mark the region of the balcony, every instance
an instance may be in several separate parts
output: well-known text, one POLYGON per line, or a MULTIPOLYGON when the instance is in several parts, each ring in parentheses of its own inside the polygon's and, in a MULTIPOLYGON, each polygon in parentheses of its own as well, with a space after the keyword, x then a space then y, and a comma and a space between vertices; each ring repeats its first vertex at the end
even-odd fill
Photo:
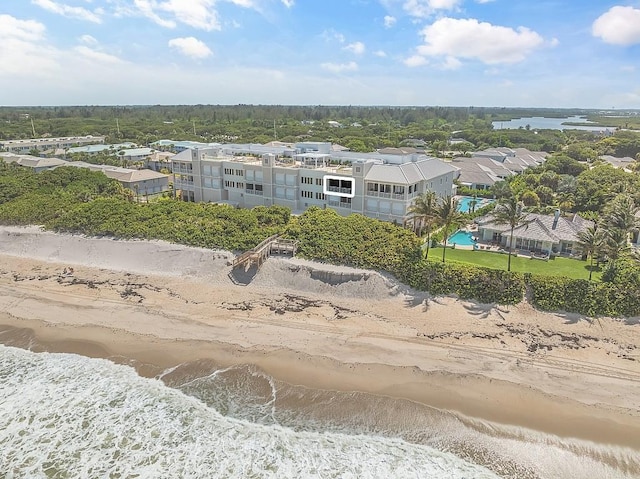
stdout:
POLYGON ((372 191, 367 191, 366 195, 372 197, 376 197, 388 199, 402 200, 406 200, 408 196, 403 193, 401 194, 395 193, 387 193, 372 191))
POLYGON ((331 207, 343 208, 347 209, 351 209, 352 208, 352 204, 338 201, 333 201, 329 200, 327 204, 331 207))
POLYGON ((346 194, 352 194, 352 188, 346 188, 331 186, 327 186, 326 189, 327 192, 332 192, 346 194))

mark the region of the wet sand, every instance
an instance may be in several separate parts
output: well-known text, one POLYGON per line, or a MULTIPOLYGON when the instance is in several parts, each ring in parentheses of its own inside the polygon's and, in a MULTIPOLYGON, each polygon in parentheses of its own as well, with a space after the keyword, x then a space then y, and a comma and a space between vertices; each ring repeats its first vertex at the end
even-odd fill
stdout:
POLYGON ((134 358, 141 374, 153 377, 165 368, 201 359, 211 359, 223 366, 252 363, 279 380, 312 388, 364 392, 410 400, 472 418, 529 428, 552 434, 640 450, 640 325, 637 320, 600 319, 594 322, 577 316, 540 313, 526 304, 505 308, 448 298, 429 298, 377 273, 292 260, 271 258, 247 286, 234 284, 229 278, 231 253, 191 249, 157 242, 129 242, 42 233, 35 228, 0 228, 0 343, 26 347, 36 342, 48 351, 69 352, 126 362, 134 358))

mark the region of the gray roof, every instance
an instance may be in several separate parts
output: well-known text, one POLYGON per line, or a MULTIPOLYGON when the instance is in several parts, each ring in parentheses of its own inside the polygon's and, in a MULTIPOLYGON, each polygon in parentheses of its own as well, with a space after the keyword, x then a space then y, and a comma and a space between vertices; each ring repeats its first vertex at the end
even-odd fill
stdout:
POLYGON ((44 158, 27 155, 17 155, 9 153, 2 153, 0 156, 6 163, 16 163, 24 167, 37 168, 53 168, 66 165, 68 162, 64 160, 56 158, 44 158))
MULTIPOLYGON (((572 242, 578 240, 578 233, 593 225, 592 221, 586 220, 576 214, 568 218, 560 216, 556 219, 554 215, 545 215, 530 213, 526 215, 526 223, 514 229, 514 237, 545 241, 555 243, 561 241, 572 242)), ((504 234, 510 233, 510 229, 509 225, 495 223, 493 215, 489 215, 476 220, 479 228, 498 231, 504 234)))
POLYGON ((609 155, 604 155, 599 158, 610 164, 616 168, 620 168, 625 169, 636 163, 636 160, 630 157, 624 157, 620 158, 609 155))
POLYGON ((457 171, 456 167, 450 164, 437 159, 426 159, 420 161, 398 165, 388 164, 374 164, 364 178, 368 181, 401 184, 413 184, 423 180, 429 180, 450 173, 457 171))

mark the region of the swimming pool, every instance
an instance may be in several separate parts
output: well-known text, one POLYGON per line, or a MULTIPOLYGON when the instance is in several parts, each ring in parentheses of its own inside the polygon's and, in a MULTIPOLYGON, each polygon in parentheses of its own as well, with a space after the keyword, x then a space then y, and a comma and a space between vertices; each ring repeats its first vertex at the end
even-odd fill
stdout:
MULTIPOLYGON (((472 201, 474 201, 474 197, 468 196, 463 196, 458 198, 458 211, 463 213, 467 213, 471 212, 472 208, 472 201)), ((481 198, 475 198, 476 203, 475 210, 485 206, 495 201, 496 200, 491 199, 481 198)))
POLYGON ((448 244, 455 244, 463 246, 472 246, 476 244, 476 242, 473 238, 472 234, 462 230, 458 230, 457 232, 452 235, 448 238, 448 244))

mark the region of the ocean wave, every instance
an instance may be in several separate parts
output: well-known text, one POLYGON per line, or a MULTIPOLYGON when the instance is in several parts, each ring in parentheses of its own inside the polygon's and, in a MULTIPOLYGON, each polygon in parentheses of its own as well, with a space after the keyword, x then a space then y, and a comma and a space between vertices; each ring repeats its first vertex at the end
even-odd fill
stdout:
POLYGON ((492 478, 497 476, 485 468, 428 446, 409 443, 400 439, 326 432, 298 431, 273 423, 266 425, 227 417, 198 399, 166 386, 161 380, 142 378, 130 367, 69 354, 36 353, 0 345, 0 472, 6 478, 91 478, 95 477, 128 478, 286 477, 327 478, 492 478))

